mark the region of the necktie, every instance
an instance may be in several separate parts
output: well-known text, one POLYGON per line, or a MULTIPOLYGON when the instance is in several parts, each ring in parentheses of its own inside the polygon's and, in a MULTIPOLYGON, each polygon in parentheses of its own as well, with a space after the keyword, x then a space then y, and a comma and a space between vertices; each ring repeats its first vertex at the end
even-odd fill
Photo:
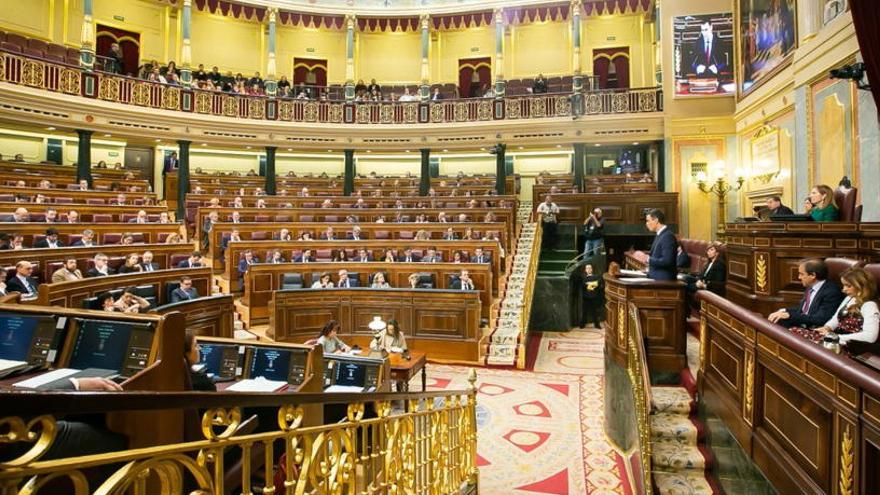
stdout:
POLYGON ((813 289, 812 288, 808 288, 805 292, 804 304, 803 305, 802 309, 802 313, 807 314, 809 313, 809 310, 811 302, 811 297, 813 289))
POLYGON ((26 278, 23 279, 24 283, 29 295, 34 293, 33 287, 29 280, 26 278))
POLYGON ((483 262, 482 255, 478 257, 478 263, 482 263, 483 262))
POLYGON ((408 256, 406 259, 406 262, 410 262, 412 261, 411 257, 408 256))

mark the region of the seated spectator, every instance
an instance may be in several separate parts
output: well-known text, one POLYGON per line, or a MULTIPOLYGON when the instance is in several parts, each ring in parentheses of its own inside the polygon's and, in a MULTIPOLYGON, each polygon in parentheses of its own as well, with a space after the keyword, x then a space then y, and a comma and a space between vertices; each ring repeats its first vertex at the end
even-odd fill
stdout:
POLYGON ((312 241, 314 240, 312 236, 311 232, 305 231, 307 232, 302 232, 299 237, 300 242, 301 241, 312 241))
POLYGON ((180 234, 176 233, 171 233, 166 237, 165 244, 178 244, 184 242, 180 234))
POLYGON ((416 273, 413 273, 408 276, 408 279, 407 279, 411 289, 417 289, 421 288, 419 284, 420 280, 420 276, 416 273))
POLYGON ((81 191, 87 191, 90 189, 88 181, 89 180, 83 179, 78 182, 80 192, 81 191))
POLYGON ((270 257, 266 261, 266 263, 276 264, 285 263, 286 261, 282 254, 281 250, 276 249, 272 251, 270 257))
POLYGON ((22 250, 28 247, 24 244, 24 239, 23 235, 15 234, 12 238, 11 245, 13 250, 22 250))
POLYGON ((457 240, 457 236, 454 232, 452 228, 453 227, 448 227, 442 238, 444 240, 457 240))
POLYGON ((81 234, 81 238, 73 243, 71 247, 93 247, 97 245, 97 244, 94 240, 95 235, 93 230, 89 229, 85 229, 81 234))
POLYGON ((542 94, 548 92, 548 86, 546 81, 544 78, 543 74, 539 74, 535 80, 531 89, 533 94, 542 94))
POLYGON ((194 251, 187 259, 180 262, 177 266, 177 268, 199 268, 203 266, 201 253, 198 251, 194 251))
POLYGON ((140 261, 140 257, 138 253, 131 253, 126 256, 124 264, 119 268, 118 273, 121 274, 134 273, 138 273, 142 271, 142 267, 139 262, 140 261))
POLYGON ((188 300, 197 299, 200 297, 197 289, 193 287, 192 277, 185 276, 180 279, 180 286, 171 292, 171 303, 175 303, 188 300))
POLYGON ((829 222, 838 221, 839 217, 839 212, 837 207, 834 202, 834 194, 832 189, 826 185, 817 185, 810 192, 807 212, 816 222, 829 222))
POLYGON ((414 254, 411 247, 407 246, 404 250, 404 254, 398 258, 398 262, 418 262, 422 259, 419 256, 414 254))
POLYGON ((834 332, 839 335, 839 342, 844 345, 854 341, 867 344, 876 344, 880 331, 880 311, 877 304, 877 282, 871 274, 862 268, 851 268, 841 275, 842 290, 846 296, 838 307, 834 315, 821 327, 817 329, 817 333, 824 334, 834 332))
POLYGON ((7 272, 4 270, 0 270, 0 296, 4 296, 8 295, 8 291, 6 283, 7 277, 7 272))
POLYGON ((113 304, 117 311, 125 313, 138 313, 146 311, 150 307, 150 303, 142 297, 135 294, 135 287, 124 288, 122 295, 113 304))
POLYGON ((395 259, 394 252, 392 249, 385 249, 382 257, 382 261, 385 262, 392 262, 392 263, 396 261, 395 259))
POLYGON ((373 262, 372 255, 364 248, 358 248, 358 254, 354 261, 359 262, 373 262))
POLYGON ((275 237, 276 240, 285 241, 291 241, 293 240, 289 230, 290 229, 282 228, 278 234, 275 237))
POLYGON ((13 159, 11 160, 14 162, 23 162, 25 161, 22 154, 15 154, 13 159))
POLYGON ((58 230, 54 228, 50 228, 45 231, 45 237, 39 241, 34 244, 34 248, 57 248, 64 247, 64 243, 58 239, 58 230))
POLYGON ((28 299, 37 297, 38 283, 36 279, 32 276, 33 266, 29 261, 20 261, 15 265, 16 272, 15 276, 6 282, 6 292, 17 292, 21 294, 22 298, 28 299))
POLYGON ((357 282, 349 278, 347 270, 343 268, 338 271, 338 276, 337 287, 342 288, 349 288, 357 286, 357 282))
POLYGON ((95 277, 112 275, 116 273, 108 264, 109 259, 104 253, 99 253, 95 255, 93 260, 94 264, 93 268, 89 269, 86 274, 87 277, 95 277))
POLYGON ((122 245, 132 245, 135 243, 134 240, 134 235, 131 233, 125 232, 127 233, 123 233, 119 244, 122 245))
POLYGON ((246 250, 243 258, 239 262, 238 266, 239 282, 239 288, 242 289, 244 285, 244 277, 247 272, 251 266, 260 262, 258 257, 254 255, 251 250, 246 250))
POLYGON ((48 189, 52 188, 52 184, 49 180, 43 179, 38 184, 38 189, 48 189))
POLYGON ((115 304, 115 300, 109 292, 103 292, 97 296, 96 301, 97 307, 104 311, 111 312, 117 311, 115 304))
POLYGON ((159 265, 153 261, 154 257, 153 253, 150 251, 145 251, 141 257, 141 261, 140 266, 142 272, 152 272, 160 269, 159 265))
POLYGON ((427 249, 427 253, 421 260, 421 262, 432 263, 439 263, 443 262, 442 256, 436 252, 436 247, 430 247, 427 249))
POLYGON ((328 226, 325 230, 321 235, 321 238, 327 240, 335 240, 336 238, 334 230, 332 226, 328 226))
POLYGON ((334 284, 331 279, 331 276, 329 272, 322 272, 319 279, 312 284, 311 289, 320 289, 333 288, 334 284))
POLYGON ((470 260, 473 263, 491 263, 491 256, 483 252, 483 248, 478 246, 474 250, 474 254, 470 260))
POLYGON ((774 195, 766 200, 766 207, 768 211, 768 216, 787 215, 794 215, 794 212, 788 207, 782 204, 781 197, 774 195))
POLYGON ((323 351, 325 355, 332 354, 346 353, 350 352, 351 348, 338 338, 337 334, 340 328, 340 324, 335 320, 329 320, 322 329, 318 338, 317 343, 323 347, 323 351))
POLYGON ((17 223, 25 223, 30 222, 30 215, 27 209, 23 207, 18 207, 14 212, 12 216, 3 220, 9 222, 9 221, 17 223))
POLYGON ((433 101, 438 101, 444 99, 444 97, 441 93, 439 87, 434 87, 433 92, 430 99, 433 101))
POLYGON ((4 232, 0 234, 0 250, 12 250, 12 236, 4 232))
POLYGON ((454 263, 461 263, 465 261, 463 257, 462 253, 460 250, 456 250, 453 252, 453 256, 451 262, 454 263))
POLYGON ((475 286, 472 280, 469 276, 469 271, 464 268, 456 279, 452 283, 450 287, 453 290, 464 290, 462 291, 476 290, 475 286))
POLYGON ((160 214, 158 222, 160 224, 168 224, 173 223, 170 219, 169 213, 166 211, 161 211, 160 214))
POLYGON ((142 209, 138 211, 136 217, 129 220, 128 223, 146 224, 150 222, 146 211, 142 209))
POLYGON ((787 327, 798 327, 815 328, 823 325, 831 319, 843 299, 843 296, 840 289, 834 282, 827 280, 828 270, 823 259, 812 259, 801 262, 798 267, 798 277, 805 289, 805 296, 797 306, 778 310, 767 317, 769 321, 787 327))
POLYGON ((267 205, 265 199, 261 198, 257 200, 256 204, 256 208, 260 208, 263 209, 267 208, 267 205))
POLYGON ((75 210, 69 210, 66 215, 66 221, 70 224, 79 223, 79 213, 75 210))
POLYGON ((376 272, 373 276, 373 283, 369 286, 374 289, 390 289, 391 285, 385 279, 385 274, 381 272, 376 272))
POLYGON ((352 232, 347 235, 348 240, 353 240, 358 241, 363 239, 361 232, 362 230, 360 226, 356 225, 352 227, 352 232))
POLYGON ((424 230, 420 230, 418 231, 417 231, 413 239, 416 241, 427 241, 431 239, 430 234, 428 231, 424 230))
POLYGON ((351 260, 348 257, 347 251, 344 249, 333 250, 332 262, 347 262, 351 260))
POLYGON ((125 194, 121 193, 120 193, 116 196, 115 200, 111 200, 111 204, 114 204, 120 206, 127 205, 127 198, 125 194))

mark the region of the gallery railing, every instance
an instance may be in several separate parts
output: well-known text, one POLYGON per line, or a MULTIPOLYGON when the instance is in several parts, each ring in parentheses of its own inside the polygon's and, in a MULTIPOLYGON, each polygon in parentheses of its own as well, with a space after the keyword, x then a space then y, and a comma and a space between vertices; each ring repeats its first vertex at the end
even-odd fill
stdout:
POLYGON ((0 461, 0 494, 33 493, 54 493, 52 487, 61 480, 76 495, 91 493, 198 493, 202 494, 253 493, 256 487, 264 487, 262 493, 274 493, 273 485, 284 493, 310 494, 369 493, 456 494, 477 492, 478 472, 476 465, 476 373, 471 369, 469 390, 402 394, 297 394, 188 392, 174 393, 125 392, 114 393, 0 392, 4 410, 0 423, 0 447, 24 447, 17 457, 0 461), (54 442, 58 424, 54 413, 82 414, 169 409, 202 410, 200 439, 184 443, 51 460, 39 460, 54 442), (242 407, 277 410, 277 424, 264 433, 250 433, 243 428, 242 407), (346 413, 342 421, 310 427, 308 411, 327 404, 341 404, 346 413), (404 401, 404 411, 392 412, 392 401, 404 401), (365 410, 375 411, 374 417, 365 414, 365 410))
POLYGON ((479 98, 416 102, 362 102, 320 101, 241 95, 187 88, 96 71, 90 72, 61 63, 0 51, 0 81, 65 94, 147 108, 187 112, 195 114, 270 121, 340 124, 430 124, 570 117, 661 112, 663 108, 662 89, 658 87, 591 91, 575 97, 570 93, 554 93, 496 98, 479 98))

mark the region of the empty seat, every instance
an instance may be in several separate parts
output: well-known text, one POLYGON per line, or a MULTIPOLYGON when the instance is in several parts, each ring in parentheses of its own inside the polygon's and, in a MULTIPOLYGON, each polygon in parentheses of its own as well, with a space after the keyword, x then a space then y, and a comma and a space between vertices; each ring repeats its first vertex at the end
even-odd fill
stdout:
POLYGON ((275 222, 290 222, 291 220, 291 216, 287 215, 277 215, 273 218, 275 222))
POLYGON ((384 231, 376 231, 375 234, 375 239, 390 239, 390 231, 386 231, 382 230, 384 231))
POLYGON ((414 236, 412 231, 400 231, 398 235, 399 239, 405 239, 409 240, 413 239, 414 236))
POLYGON ((170 256, 168 268, 174 268, 183 261, 187 260, 190 256, 187 254, 175 254, 170 256))
POLYGON ((106 233, 103 235, 102 244, 117 244, 120 242, 122 235, 121 233, 106 233))
POLYGON ((21 53, 22 51, 21 46, 9 42, 3 41, 5 42, 0 42, 0 50, 16 53, 21 53))
POLYGON ((91 205, 103 205, 105 204, 105 200, 101 198, 86 198, 86 204, 91 205))
POLYGON ((299 289, 303 288, 303 278, 301 273, 284 273, 282 276, 281 290, 299 289))
POLYGON ((320 262, 328 261, 332 261, 332 249, 317 249, 315 254, 316 258, 316 261, 322 261, 320 262))
POLYGON ((268 232, 264 231, 256 231, 251 234, 251 239, 254 240, 268 240, 269 238, 268 232))
POLYGON ((144 285, 135 287, 133 293, 136 295, 146 298, 150 297, 154 297, 157 295, 157 291, 156 286, 152 285, 144 285))
POLYGON ((23 48, 27 46, 27 38, 21 35, 14 33, 6 33, 6 42, 17 46, 23 49, 23 48))
POLYGON ((56 197, 54 202, 57 204, 60 204, 73 203, 73 198, 69 197, 56 197))
POLYGON ((433 289, 435 285, 434 284, 433 275, 430 273, 426 273, 423 272, 415 274, 418 276, 418 287, 425 289, 433 289))
POLYGON ((270 221, 270 216, 268 215, 256 215, 255 217, 255 221, 259 223, 266 223, 270 221))
POLYGON ((31 38, 27 42, 27 46, 45 53, 48 49, 49 44, 45 41, 37 39, 31 38))
POLYGON ((125 256, 119 256, 115 257, 108 257, 108 265, 116 271, 124 264, 125 260, 125 256))
POLYGON ((113 222, 113 218, 112 214, 97 213, 92 215, 92 222, 97 223, 109 223, 113 222))

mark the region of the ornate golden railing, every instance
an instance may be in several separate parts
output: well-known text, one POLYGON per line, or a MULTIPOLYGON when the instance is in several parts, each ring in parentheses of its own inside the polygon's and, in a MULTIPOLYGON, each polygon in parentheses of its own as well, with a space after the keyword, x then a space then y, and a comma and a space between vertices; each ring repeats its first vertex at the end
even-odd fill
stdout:
POLYGON ((72 95, 149 108, 245 119, 291 122, 345 124, 414 124, 451 123, 530 119, 658 112, 662 111, 662 91, 659 87, 592 91, 573 99, 572 93, 557 93, 495 98, 480 98, 419 102, 366 102, 316 101, 239 95, 194 89, 148 81, 102 72, 87 72, 77 67, 0 51, 0 81, 72 95))
POLYGON ((524 286, 524 296, 522 309, 520 326, 521 336, 519 340, 520 344, 518 351, 517 369, 525 369, 526 361, 526 349, 527 339, 524 338, 529 326, 535 281, 538 269, 538 263, 540 258, 540 254, 542 234, 542 222, 536 220, 533 242, 529 256, 530 262, 524 286))
POLYGON ((627 336, 627 373, 631 381, 638 432, 638 450, 640 473, 632 473, 636 476, 635 493, 653 494, 651 471, 651 432, 650 428, 651 386, 638 310, 634 303, 628 303, 627 316, 630 320, 629 326, 631 330, 627 336), (640 492, 639 488, 643 488, 640 492))
POLYGON ((91 493, 194 493, 198 494, 251 493, 258 487, 264 487, 262 493, 315 494, 446 494, 477 493, 478 473, 476 466, 476 373, 471 370, 469 390, 438 393, 404 394, 232 394, 191 392, 163 394, 149 393, 77 393, 64 412, 101 412, 168 408, 175 404, 202 409, 200 441, 53 460, 39 460, 54 442, 58 422, 48 409, 58 407, 58 401, 72 398, 70 394, 48 393, 31 394, 11 392, 0 394, 4 404, 20 404, 3 412, 17 415, 0 418, 0 447, 19 444, 30 445, 30 450, 0 464, 0 491, 3 495, 40 493, 41 489, 61 480, 69 480, 76 495, 91 493), (240 434, 243 406, 277 408, 277 427, 266 433, 240 434), (346 418, 338 423, 306 427, 310 405, 348 402, 346 418), (392 412, 392 400, 403 400, 404 411, 392 412), (365 411, 371 404, 376 417, 365 418, 365 411), (230 477, 229 465, 241 465, 241 469, 230 477), (95 473, 106 473, 94 482, 95 473))

